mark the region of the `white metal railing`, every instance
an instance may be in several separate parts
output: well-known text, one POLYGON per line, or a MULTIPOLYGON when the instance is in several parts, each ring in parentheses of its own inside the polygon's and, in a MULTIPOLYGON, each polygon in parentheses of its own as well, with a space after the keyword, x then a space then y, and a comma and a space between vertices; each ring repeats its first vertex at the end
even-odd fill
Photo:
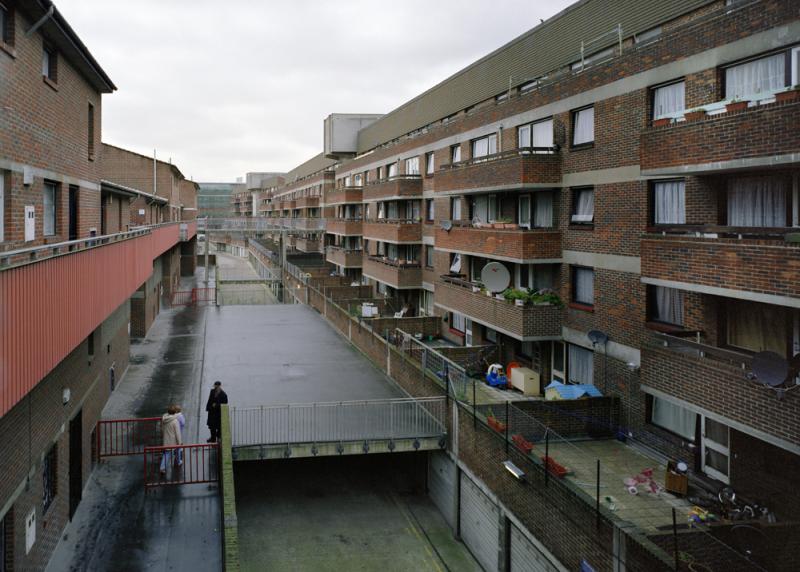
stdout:
POLYGON ((446 398, 442 396, 427 398, 402 398, 396 399, 279 405, 231 409, 231 421, 232 441, 234 447, 262 445, 408 439, 437 438, 446 435, 446 398))

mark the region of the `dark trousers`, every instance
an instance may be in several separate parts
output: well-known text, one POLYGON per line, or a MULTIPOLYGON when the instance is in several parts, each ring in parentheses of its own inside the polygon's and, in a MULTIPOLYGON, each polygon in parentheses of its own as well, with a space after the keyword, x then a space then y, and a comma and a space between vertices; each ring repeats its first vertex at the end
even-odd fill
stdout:
POLYGON ((219 440, 220 440, 221 436, 221 428, 220 424, 217 424, 213 425, 208 425, 212 439, 219 440))

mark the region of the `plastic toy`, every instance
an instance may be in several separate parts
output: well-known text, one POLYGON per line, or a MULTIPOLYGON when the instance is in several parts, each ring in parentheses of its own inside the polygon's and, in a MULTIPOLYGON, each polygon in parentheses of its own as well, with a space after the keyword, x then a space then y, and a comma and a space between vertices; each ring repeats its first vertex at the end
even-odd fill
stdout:
POLYGON ((508 383, 507 377, 501 364, 496 363, 490 365, 486 374, 486 382, 490 387, 506 388, 508 383))

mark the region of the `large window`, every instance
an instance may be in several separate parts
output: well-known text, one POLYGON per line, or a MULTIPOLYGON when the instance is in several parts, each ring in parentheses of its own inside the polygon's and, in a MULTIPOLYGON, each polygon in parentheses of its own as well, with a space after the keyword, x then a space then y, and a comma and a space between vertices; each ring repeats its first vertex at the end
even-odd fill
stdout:
POLYGON ((654 88, 653 91, 653 105, 652 116, 654 120, 665 117, 675 117, 682 114, 685 109, 685 81, 678 82, 654 88))
POLYGON ((519 199, 519 225, 524 228, 549 228, 553 226, 554 213, 553 210, 553 193, 549 191, 542 191, 529 195, 522 195, 519 199))
POLYGON ((435 156, 433 152, 429 152, 425 154, 426 168, 426 175, 433 175, 435 170, 435 156))
POLYGON ((727 303, 726 319, 727 323, 727 340, 729 345, 738 348, 751 352, 772 351, 786 358, 789 342, 789 315, 783 307, 753 302, 749 302, 730 299, 727 303))
POLYGON ((678 435, 690 441, 695 441, 697 425, 697 414, 662 398, 652 397, 650 417, 651 423, 678 435))
POLYGON ((496 195, 492 194, 493 195, 486 195, 474 196, 472 200, 472 220, 476 222, 485 223, 489 223, 494 222, 497 218, 497 204, 496 195))
POLYGON ((572 212, 570 220, 574 224, 592 224, 594 212, 594 190, 591 188, 584 188, 580 189, 573 189, 572 196, 572 212))
POLYGON ((594 142, 594 107, 588 107, 583 109, 577 110, 572 113, 572 126, 573 130, 572 137, 572 145, 577 146, 588 145, 594 142))
POLYGON ((473 282, 482 282, 482 273, 483 269, 490 261, 485 258, 474 256, 469 256, 470 270, 470 280, 473 282))
POLYGON ((592 351, 573 344, 568 344, 568 382, 576 384, 593 384, 593 370, 594 368, 592 351))
POLYGON ((725 99, 750 99, 769 96, 770 94, 787 86, 791 78, 791 74, 786 65, 789 52, 783 52, 742 63, 725 69, 725 99))
POLYGON ((594 272, 592 268, 578 267, 572 267, 572 302, 585 306, 594 306, 594 272))
POLYGON ((43 234, 46 236, 51 236, 56 234, 56 184, 45 182, 43 192, 43 234))
POLYGON ((434 316, 434 297, 433 293, 423 289, 420 300, 420 304, 419 311, 421 315, 426 316, 434 316))
POLYGON ((426 222, 433 222, 435 219, 434 199, 425 199, 426 217, 426 222))
POLYGON ((533 147, 536 148, 553 148, 553 120, 551 118, 530 124, 523 125, 518 128, 518 148, 521 149, 533 147))
POLYGON ((472 141, 472 152, 471 154, 473 159, 479 158, 498 153, 497 152, 497 134, 492 134, 472 141))
POLYGON ((653 187, 654 215, 654 220, 655 224, 685 224, 685 182, 681 180, 679 181, 672 181, 656 182, 653 187))
POLYGON ((650 300, 649 301, 651 320, 668 324, 679 326, 683 325, 683 311, 684 307, 683 298, 683 292, 677 289, 659 286, 651 286, 649 289, 650 300))
POLYGON ((548 288, 553 288, 555 284, 556 268, 553 264, 522 264, 520 265, 515 265, 517 269, 517 287, 537 291, 548 288))
POLYGON ((459 332, 464 333, 466 330, 466 318, 464 315, 452 312, 451 314, 451 328, 459 332))
POLYGON ((453 145, 450 149, 450 153, 451 163, 457 163, 461 161, 461 148, 460 144, 458 145, 453 145))
POLYGON ((43 513, 45 513, 51 505, 57 493, 57 480, 58 476, 57 457, 57 444, 53 444, 45 456, 42 467, 43 493, 43 513))
POLYGON ((386 168, 387 174, 387 178, 391 178, 397 175, 397 163, 389 163, 386 168))
POLYGON ((750 227, 787 227, 787 199, 786 184, 783 179, 774 177, 744 177, 730 180, 728 185, 727 210, 729 226, 750 227))
POLYGON ((451 197, 451 220, 461 220, 461 197, 451 197))
POLYGON ((405 175, 420 175, 419 162, 419 157, 413 157, 405 160, 405 175))

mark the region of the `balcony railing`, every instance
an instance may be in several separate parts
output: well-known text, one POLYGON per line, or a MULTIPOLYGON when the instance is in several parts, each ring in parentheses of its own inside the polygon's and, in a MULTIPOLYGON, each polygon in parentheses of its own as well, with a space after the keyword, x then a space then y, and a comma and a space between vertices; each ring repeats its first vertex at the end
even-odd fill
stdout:
POLYGON ((362 219, 359 217, 353 217, 351 218, 328 218, 326 221, 326 232, 333 234, 358 236, 362 234, 362 219))
POLYGON ((419 261, 408 261, 377 256, 369 256, 363 259, 363 274, 398 289, 421 288, 422 270, 419 261))
POLYGON ((513 150, 442 166, 435 176, 435 191, 451 191, 484 189, 488 190, 519 187, 523 187, 527 184, 561 183, 561 157, 556 147, 537 148, 514 149, 513 150))
POLYGON ((320 242, 317 240, 311 240, 303 238, 298 238, 296 242, 296 248, 302 252, 320 252, 320 242))
POLYGON ((311 208, 318 207, 320 202, 320 196, 311 196, 309 197, 304 197, 296 199, 296 208, 311 208))
POLYGON ((368 238, 393 242, 420 242, 422 235, 422 227, 420 219, 407 219, 386 218, 382 219, 370 219, 364 222, 363 227, 363 235, 368 238))
POLYGON ((465 315, 485 325, 518 339, 558 339, 561 335, 561 308, 551 304, 536 305, 530 304, 520 306, 511 301, 487 293, 481 290, 479 285, 459 277, 441 276, 436 288, 436 304, 445 309, 465 315))
POLYGON ((326 249, 326 260, 330 262, 346 268, 358 268, 362 266, 362 261, 363 249, 349 249, 342 247, 333 245, 329 245, 326 249))
POLYGON ((342 187, 329 191, 325 200, 326 204, 359 203, 361 203, 363 198, 363 186, 351 186, 349 187, 342 187))
POLYGON ((499 257, 521 261, 536 260, 560 260, 562 256, 561 238, 563 233, 556 228, 536 228, 532 229, 522 228, 517 225, 505 225, 517 228, 496 228, 489 226, 476 226, 467 221, 452 221, 452 226, 449 231, 440 227, 436 229, 435 239, 437 248, 491 257, 499 257))
POLYGON ((412 198, 421 198, 422 194, 422 179, 420 175, 396 175, 386 179, 383 179, 368 183, 364 189, 364 199, 371 199, 412 198))

